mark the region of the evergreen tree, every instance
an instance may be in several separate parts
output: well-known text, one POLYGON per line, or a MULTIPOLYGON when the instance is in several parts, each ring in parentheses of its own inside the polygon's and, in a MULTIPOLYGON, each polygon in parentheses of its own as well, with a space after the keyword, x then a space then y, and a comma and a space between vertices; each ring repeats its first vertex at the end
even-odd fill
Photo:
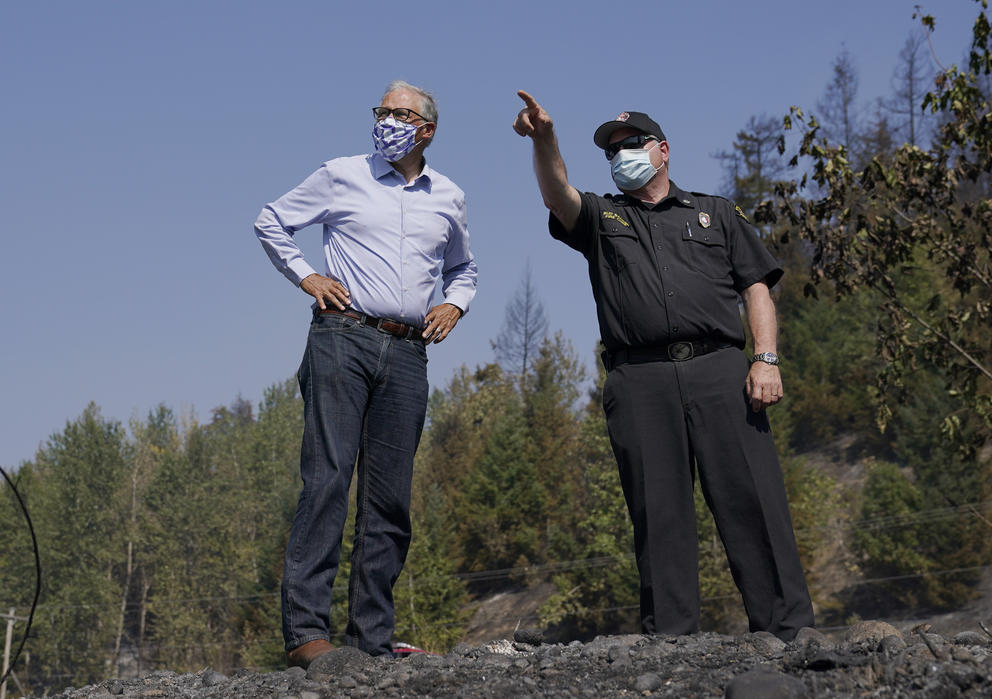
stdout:
POLYGON ((633 533, 620 484, 617 466, 608 437, 602 405, 602 388, 606 373, 597 360, 598 376, 589 400, 581 416, 576 465, 581 481, 573 496, 572 505, 577 517, 569 538, 555 538, 552 543, 552 554, 559 560, 578 561, 575 565, 556 572, 552 578, 556 591, 541 609, 542 622, 556 625, 562 638, 591 637, 599 633, 638 632, 639 580, 633 553, 633 533))
POLYGON ((752 116, 745 127, 737 133, 731 151, 720 151, 714 157, 721 161, 725 170, 724 195, 747 212, 753 211, 756 206, 774 193, 775 181, 785 174, 787 167, 779 154, 779 146, 783 133, 781 122, 773 117, 763 115, 759 117, 752 116))
POLYGON ((910 34, 899 54, 899 61, 892 78, 893 96, 884 102, 884 106, 897 120, 896 131, 904 142, 912 146, 923 146, 928 138, 928 114, 923 108, 923 99, 932 83, 934 73, 928 53, 928 35, 922 27, 910 34))
POLYGON ((521 377, 526 376, 548 331, 548 322, 543 305, 537 295, 537 291, 533 281, 529 262, 525 268, 520 284, 513 297, 507 305, 503 324, 499 334, 491 343, 498 363, 508 373, 517 375, 521 377))
POLYGON ((466 583, 458 577, 455 562, 458 558, 454 549, 453 528, 450 511, 445 508, 444 494, 436 483, 423 492, 416 494, 413 521, 413 541, 403 572, 394 589, 396 612, 396 625, 395 638, 435 652, 447 652, 462 636, 466 622, 465 604, 468 600, 466 583))
MULTIPOLYGON (((865 489, 863 511, 867 519, 883 514, 920 516, 942 508, 950 493, 970 493, 964 501, 984 507, 990 468, 980 449, 992 439, 992 307, 987 301, 992 282, 990 259, 992 220, 986 192, 992 160, 989 94, 981 87, 992 69, 989 21, 981 11, 975 23, 967 70, 952 69, 937 77, 937 89, 923 98, 923 103, 941 117, 941 128, 929 151, 907 144, 890 153, 875 154, 860 170, 852 166, 843 149, 824 138, 818 123, 794 109, 791 116, 806 126, 797 158, 808 158, 817 197, 803 198, 807 177, 783 187, 779 211, 810 245, 812 278, 828 282, 839 295, 878 299, 873 326, 878 366, 874 389, 879 427, 904 434, 890 445, 911 477, 892 467, 880 467, 865 489), (936 387, 941 398, 931 404, 928 447, 905 439, 916 417, 928 414, 923 397, 936 387), (940 457, 933 458, 937 432, 949 438, 940 457)), ((858 542, 866 570, 926 575, 921 583, 903 585, 902 601, 942 606, 959 602, 970 594, 968 576, 936 575, 940 572, 989 563, 988 530, 978 517, 922 527, 906 526, 899 532, 859 533, 858 542)), ((921 17, 924 26, 933 30, 933 18, 921 17)))
POLYGON ((501 416, 494 427, 492 434, 466 486, 465 507, 462 516, 465 565, 468 571, 526 567, 540 560, 539 524, 543 521, 544 496, 538 485, 533 445, 528 442, 524 417, 519 404, 501 416))
POLYGON ((857 105, 858 77, 857 71, 853 58, 845 48, 832 63, 831 79, 822 98, 817 105, 821 117, 820 122, 825 133, 830 140, 847 149, 848 153, 854 152, 859 134, 859 118, 857 105))
POLYGON ((126 553, 127 516, 125 479, 129 457, 122 424, 104 419, 96 405, 91 403, 77 420, 67 424, 63 432, 53 435, 35 458, 39 487, 31 496, 32 513, 39 536, 43 571, 43 595, 32 634, 32 681, 40 678, 43 687, 50 683, 83 685, 113 674, 109 661, 118 629, 126 553))

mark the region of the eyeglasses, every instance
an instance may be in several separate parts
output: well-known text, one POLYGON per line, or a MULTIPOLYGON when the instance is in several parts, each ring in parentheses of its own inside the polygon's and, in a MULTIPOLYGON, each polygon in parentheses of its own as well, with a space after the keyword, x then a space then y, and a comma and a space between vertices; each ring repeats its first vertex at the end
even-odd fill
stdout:
POLYGON ((408 122, 413 116, 426 122, 430 121, 418 113, 410 109, 404 108, 398 108, 392 109, 380 106, 381 107, 373 107, 372 111, 376 120, 380 121, 391 115, 398 121, 403 122, 408 122))
POLYGON ((658 141, 656 137, 645 134, 638 134, 620 140, 614 143, 609 144, 604 150, 605 155, 607 160, 612 160, 620 150, 643 147, 649 141, 658 141))

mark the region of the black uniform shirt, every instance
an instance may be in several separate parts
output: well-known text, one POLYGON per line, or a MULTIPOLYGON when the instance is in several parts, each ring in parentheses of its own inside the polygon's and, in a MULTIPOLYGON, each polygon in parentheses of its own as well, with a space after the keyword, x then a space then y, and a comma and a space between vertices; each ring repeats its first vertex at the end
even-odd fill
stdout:
POLYGON ((630 347, 660 346, 679 341, 705 339, 744 347, 745 335, 738 304, 739 293, 760 280, 773 287, 784 272, 734 205, 722 197, 683 192, 672 182, 667 196, 653 207, 626 195, 604 196, 583 192, 581 209, 575 228, 568 233, 552 213, 548 224, 552 236, 582 253, 587 258, 602 340, 609 351, 630 347))

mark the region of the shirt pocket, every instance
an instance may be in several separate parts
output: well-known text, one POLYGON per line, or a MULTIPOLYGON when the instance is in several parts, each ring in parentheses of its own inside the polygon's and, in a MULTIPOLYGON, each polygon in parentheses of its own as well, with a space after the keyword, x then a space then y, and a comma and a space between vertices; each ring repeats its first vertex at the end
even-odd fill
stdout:
POLYGON ((724 232, 718 229, 709 229, 693 228, 690 224, 682 230, 682 240, 688 261, 693 270, 707 277, 714 279, 727 279, 731 273, 731 268, 724 232))
POLYGON ((604 258, 613 271, 619 273, 628 266, 636 263, 639 253, 639 239, 633 231, 619 226, 611 227, 607 230, 601 230, 600 242, 604 258))

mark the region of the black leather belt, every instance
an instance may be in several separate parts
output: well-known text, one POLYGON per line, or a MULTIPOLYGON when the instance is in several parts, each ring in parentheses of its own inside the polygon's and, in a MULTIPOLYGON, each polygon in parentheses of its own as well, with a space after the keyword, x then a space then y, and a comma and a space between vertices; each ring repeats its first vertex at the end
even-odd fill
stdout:
POLYGON ((626 348, 612 352, 606 351, 602 353, 602 357, 604 365, 608 371, 622 364, 629 363, 642 363, 659 361, 666 362, 681 362, 722 349, 733 347, 730 343, 706 341, 685 341, 673 343, 666 346, 626 348))

